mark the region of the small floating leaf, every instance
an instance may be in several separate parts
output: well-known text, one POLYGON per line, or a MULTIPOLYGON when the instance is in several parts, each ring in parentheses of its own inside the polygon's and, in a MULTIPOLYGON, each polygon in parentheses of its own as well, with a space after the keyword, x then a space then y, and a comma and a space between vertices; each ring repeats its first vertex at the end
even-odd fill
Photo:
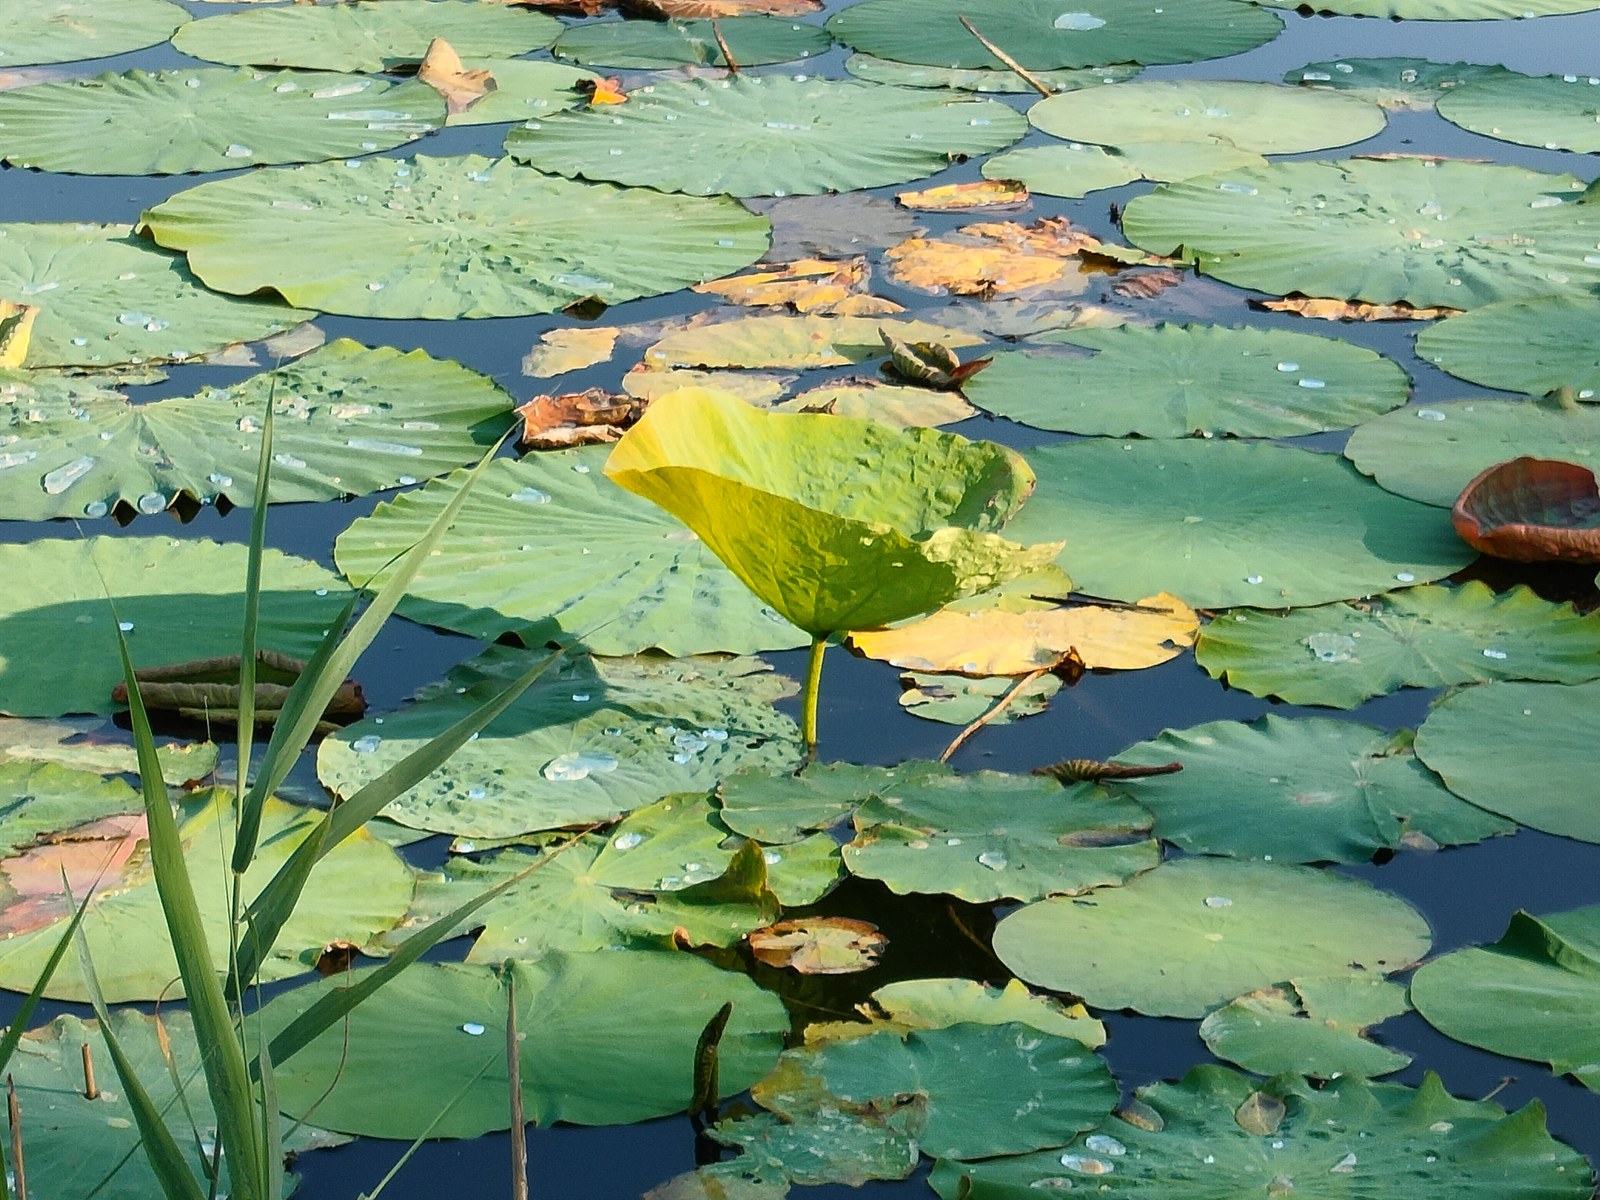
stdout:
POLYGON ((1367 1027, 1408 1011, 1405 987, 1366 972, 1296 980, 1255 990, 1212 1012, 1201 1024, 1200 1035, 1215 1055, 1266 1077, 1290 1070, 1322 1079, 1379 1076, 1405 1067, 1412 1056, 1373 1042, 1366 1037, 1367 1027))
POLYGON ((751 951, 757 960, 769 966, 790 969, 802 975, 832 975, 858 973, 874 968, 889 941, 875 925, 864 921, 840 917, 810 917, 783 921, 751 932, 747 939, 751 951))

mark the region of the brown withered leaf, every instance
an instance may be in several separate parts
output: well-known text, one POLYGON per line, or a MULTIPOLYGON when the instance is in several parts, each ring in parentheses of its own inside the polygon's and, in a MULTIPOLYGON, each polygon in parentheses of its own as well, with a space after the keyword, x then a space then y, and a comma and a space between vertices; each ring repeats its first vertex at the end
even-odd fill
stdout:
POLYGON ((535 396, 515 410, 524 420, 518 443, 522 449, 539 450, 615 442, 643 413, 649 402, 632 396, 618 395, 596 388, 577 393, 535 396))
POLYGON ((936 211, 953 211, 979 209, 1013 209, 1026 207, 1031 201, 1030 193, 1021 181, 1008 179, 986 179, 938 186, 932 188, 902 192, 896 195, 897 202, 908 208, 936 211))
POLYGON ((1139 299, 1151 299, 1182 282, 1185 277, 1184 273, 1170 268, 1161 268, 1119 276, 1110 286, 1110 290, 1117 295, 1139 299))
POLYGON ((1045 288, 1057 294, 1081 292, 1088 284, 1089 257, 1098 260, 1094 269, 1145 262, 1144 254, 1104 243, 1061 217, 1049 217, 1025 226, 1014 222, 989 222, 972 224, 936 238, 914 237, 888 249, 886 256, 893 278, 909 286, 957 294, 985 297, 1045 288))
POLYGON ((1278 299, 1251 299, 1249 303, 1251 307, 1274 312, 1288 312, 1312 318, 1347 321, 1428 320, 1456 315, 1462 310, 1443 307, 1414 307, 1404 302, 1389 304, 1371 304, 1363 302, 1311 297, 1294 294, 1278 299))
POLYGON ((1489 467, 1468 484, 1452 507, 1452 522, 1459 536, 1475 549, 1491 556, 1523 562, 1556 561, 1582 563, 1600 562, 1600 487, 1592 470, 1579 464, 1524 456, 1489 467))
POLYGON ((839 917, 817 917, 787 920, 750 932, 747 940, 754 956, 765 965, 793 970, 801 974, 844 974, 861 972, 873 968, 889 940, 876 927, 868 922, 839 917))
POLYGON ((446 102, 448 114, 453 116, 465 111, 499 86, 488 69, 467 70, 452 46, 443 38, 433 38, 417 71, 417 78, 440 94, 446 102))
POLYGON ((843 260, 805 258, 786 263, 764 264, 752 272, 695 285, 693 291, 720 296, 732 304, 756 307, 785 307, 800 314, 813 313, 836 315, 872 315, 904 311, 901 306, 866 292, 870 276, 866 259, 860 256, 843 260))

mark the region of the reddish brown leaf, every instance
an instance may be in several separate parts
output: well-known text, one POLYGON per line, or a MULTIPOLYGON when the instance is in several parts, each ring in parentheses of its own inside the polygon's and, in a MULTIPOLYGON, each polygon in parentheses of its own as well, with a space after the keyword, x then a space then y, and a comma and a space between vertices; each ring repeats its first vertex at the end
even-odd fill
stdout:
POLYGON ((1469 483, 1455 503, 1451 516, 1457 533, 1481 553, 1517 561, 1600 562, 1600 488, 1592 471, 1582 465, 1525 456, 1487 468, 1469 483))
POLYGON ((596 388, 577 393, 535 396, 515 410, 523 419, 523 430, 519 437, 519 446, 525 449, 546 449, 615 442, 643 413, 649 402, 635 397, 615 394, 596 388))
POLYGON ((818 917, 783 921, 748 934, 748 942, 755 957, 768 966, 791 969, 801 974, 840 974, 860 972, 873 968, 889 940, 868 922, 839 917, 818 917))

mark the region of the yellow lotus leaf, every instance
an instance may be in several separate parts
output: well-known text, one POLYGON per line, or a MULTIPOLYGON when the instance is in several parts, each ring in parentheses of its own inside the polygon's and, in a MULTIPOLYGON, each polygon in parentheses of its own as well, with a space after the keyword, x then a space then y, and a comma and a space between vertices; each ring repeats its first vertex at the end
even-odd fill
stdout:
POLYGON ((600 364, 612 358, 620 329, 614 327, 571 327, 546 331, 522 361, 522 374, 537 377, 550 377, 600 364))
POLYGON ((1019 611, 998 608, 957 610, 945 609, 926 618, 891 629, 851 633, 850 642, 860 653, 912 670, 982 675, 1018 675, 1051 665, 1074 648, 1088 668, 1135 669, 1156 665, 1175 657, 1193 644, 1199 623, 1193 608, 1166 592, 1140 600, 1136 606, 1088 605, 1019 611))
POLYGON ((857 257, 848 260, 800 259, 789 263, 769 265, 757 271, 695 285, 693 291, 720 296, 731 303, 747 306, 787 306, 800 313, 835 313, 855 296, 872 301, 865 312, 899 311, 899 306, 880 298, 863 296, 869 276, 865 257, 857 257))
POLYGON ((1014 222, 976 223, 937 238, 915 237, 890 248, 886 253, 892 277, 905 285, 965 295, 989 296, 1049 285, 1057 292, 1080 292, 1089 282, 1081 254, 1099 252, 1103 243, 1061 218, 1045 218, 1028 227, 1014 222))
POLYGON ((938 186, 932 188, 902 192, 896 195, 897 202, 906 207, 934 211, 949 211, 992 208, 1020 208, 1030 203, 1030 193, 1021 181, 1010 179, 986 179, 938 186))
POLYGON ((622 377, 622 391, 647 402, 686 388, 704 388, 733 395, 752 404, 767 405, 779 399, 796 379, 794 375, 733 369, 711 370, 667 369, 655 370, 644 367, 634 367, 622 377))
POLYGON ((37 306, 0 299, 0 368, 18 368, 23 366, 29 346, 34 322, 41 309, 37 306))
POLYGON ((671 331, 644 353, 644 365, 656 370, 672 367, 810 368, 842 366, 886 356, 881 332, 886 329, 903 341, 936 341, 954 349, 980 344, 984 339, 971 333, 926 322, 896 318, 882 320, 857 316, 793 316, 759 314, 728 321, 689 326, 671 331))
POLYGON ((441 38, 433 38, 417 71, 417 79, 432 88, 446 101, 448 114, 453 116, 465 111, 488 94, 496 90, 498 86, 491 72, 485 69, 468 70, 449 42, 441 38))

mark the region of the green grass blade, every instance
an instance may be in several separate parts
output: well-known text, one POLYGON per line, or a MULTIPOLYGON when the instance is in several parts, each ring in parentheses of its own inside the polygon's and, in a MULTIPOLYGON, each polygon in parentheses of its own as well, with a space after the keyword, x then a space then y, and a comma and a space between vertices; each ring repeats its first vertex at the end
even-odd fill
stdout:
POLYGON ((254 738, 256 661, 262 562, 269 489, 274 422, 273 399, 277 376, 274 372, 265 410, 251 518, 241 635, 238 715, 236 729, 238 765, 235 804, 236 832, 232 868, 236 875, 243 874, 253 857, 259 834, 264 798, 247 803, 247 782, 254 738))

